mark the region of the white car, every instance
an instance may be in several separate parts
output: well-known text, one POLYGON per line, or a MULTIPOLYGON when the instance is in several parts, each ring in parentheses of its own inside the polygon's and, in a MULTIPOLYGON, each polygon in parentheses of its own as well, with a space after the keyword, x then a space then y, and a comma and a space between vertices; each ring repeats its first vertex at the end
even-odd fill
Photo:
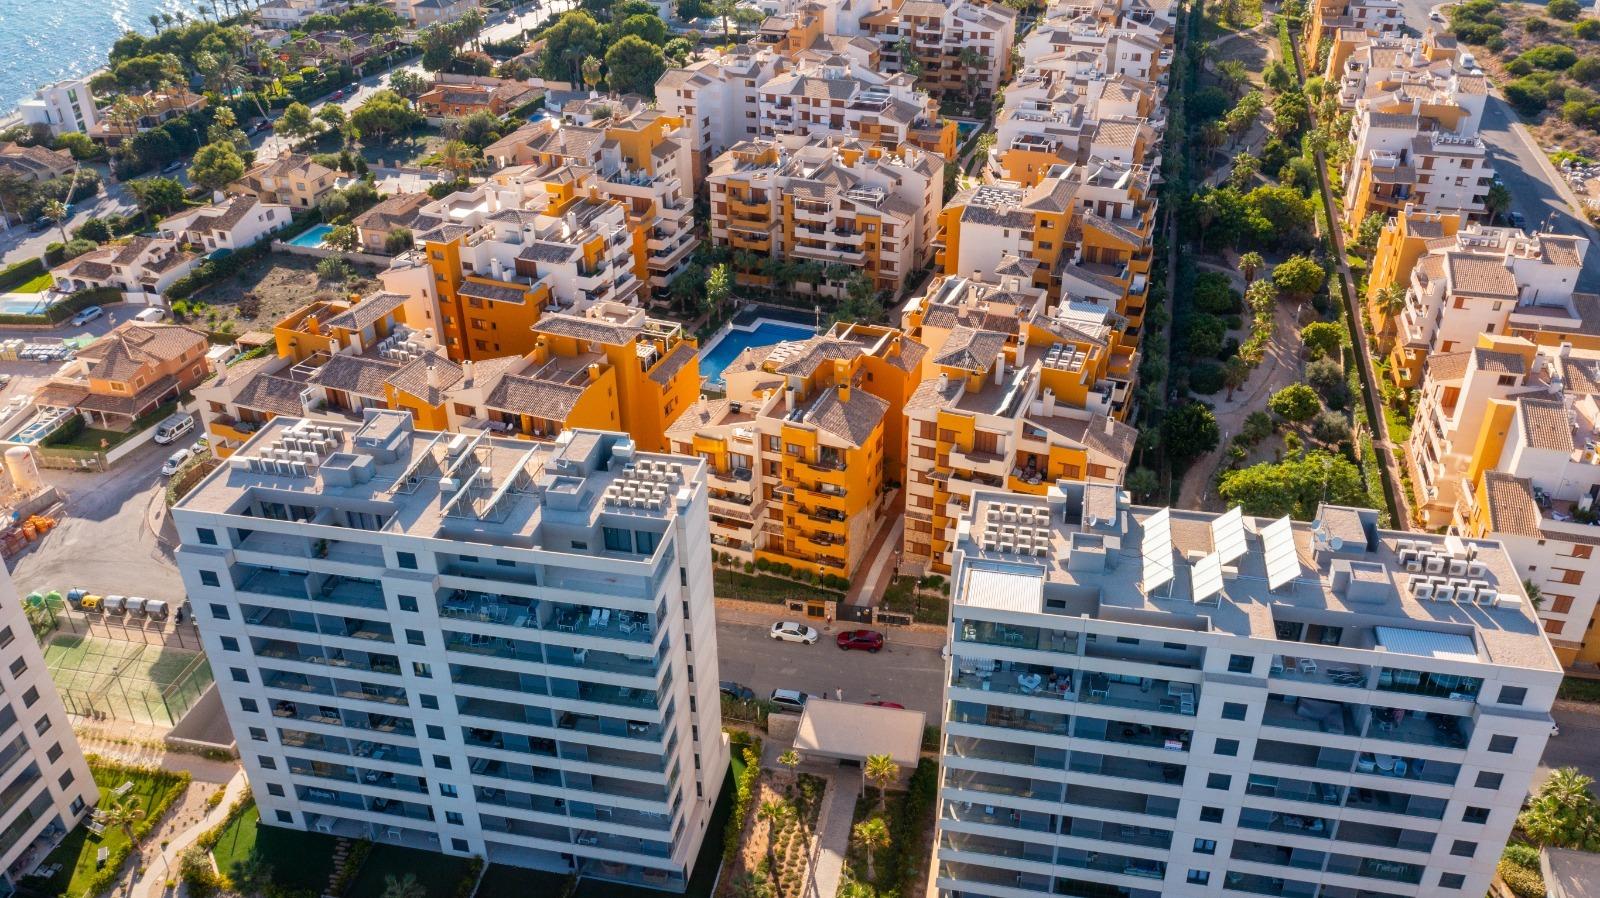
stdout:
POLYGON ((104 314, 104 310, 101 306, 96 305, 85 308, 79 311, 71 320, 71 325, 75 327, 84 325, 100 317, 104 314))
POLYGON ((171 455, 163 465, 161 469, 161 475, 169 477, 176 473, 179 468, 188 460, 193 456, 191 449, 185 448, 176 451, 171 455))
POLYGON ((818 630, 797 622, 779 622, 772 625, 769 634, 772 639, 800 643, 809 645, 817 642, 819 638, 818 630))
POLYGON ((1430 12, 1429 18, 1433 21, 1442 23, 1446 21, 1445 16, 1437 10, 1430 12))

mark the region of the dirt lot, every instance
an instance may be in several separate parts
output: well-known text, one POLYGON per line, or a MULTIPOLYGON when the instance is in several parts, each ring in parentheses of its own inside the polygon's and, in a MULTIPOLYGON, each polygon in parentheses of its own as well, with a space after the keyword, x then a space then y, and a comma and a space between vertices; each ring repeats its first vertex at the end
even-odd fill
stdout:
POLYGON ((273 253, 249 266, 236 277, 212 285, 194 295, 190 303, 203 303, 206 309, 188 316, 216 327, 227 321, 233 321, 235 331, 240 333, 253 328, 268 328, 288 313, 317 299, 331 299, 354 293, 364 295, 379 288, 374 270, 364 266, 351 267, 352 277, 342 284, 319 277, 316 268, 319 260, 309 257, 279 253, 273 253))
MULTIPOLYGON (((1500 53, 1490 52, 1486 47, 1463 44, 1472 54, 1495 86, 1502 86, 1517 77, 1506 71, 1505 64, 1526 50, 1557 43, 1570 47, 1581 57, 1600 53, 1600 40, 1586 40, 1575 37, 1571 32, 1571 24, 1543 16, 1543 6, 1521 3, 1502 3, 1496 9, 1507 21, 1499 34, 1507 42, 1500 53), (1550 23, 1550 28, 1543 33, 1529 34, 1524 25, 1531 18, 1541 18, 1550 23)), ((1558 147, 1593 159, 1600 159, 1600 133, 1592 129, 1574 125, 1562 118, 1555 109, 1547 109, 1535 120, 1524 119, 1541 149, 1548 151, 1558 147)), ((1569 86, 1575 82, 1564 76, 1561 81, 1569 86)))

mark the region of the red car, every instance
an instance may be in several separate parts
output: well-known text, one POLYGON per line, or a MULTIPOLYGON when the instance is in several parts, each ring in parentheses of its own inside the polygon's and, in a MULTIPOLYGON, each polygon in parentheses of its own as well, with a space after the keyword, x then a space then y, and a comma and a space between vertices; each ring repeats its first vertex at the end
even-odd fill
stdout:
POLYGON ((892 709, 904 709, 903 705, 895 702, 883 701, 876 701, 868 703, 869 705, 874 706, 892 709))
POLYGON ((841 632, 836 638, 836 642, 839 648, 843 650, 857 649, 875 653, 883 647, 885 641, 883 634, 873 630, 861 629, 841 632))

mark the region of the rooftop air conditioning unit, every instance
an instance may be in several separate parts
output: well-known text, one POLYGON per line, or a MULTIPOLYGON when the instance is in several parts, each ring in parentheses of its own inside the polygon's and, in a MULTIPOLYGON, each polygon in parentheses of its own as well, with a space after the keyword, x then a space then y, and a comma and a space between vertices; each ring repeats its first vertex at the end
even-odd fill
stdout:
POLYGON ((1411 590, 1414 597, 1421 601, 1430 601, 1434 599, 1434 595, 1433 584, 1429 581, 1425 580, 1413 579, 1411 583, 1411 590))

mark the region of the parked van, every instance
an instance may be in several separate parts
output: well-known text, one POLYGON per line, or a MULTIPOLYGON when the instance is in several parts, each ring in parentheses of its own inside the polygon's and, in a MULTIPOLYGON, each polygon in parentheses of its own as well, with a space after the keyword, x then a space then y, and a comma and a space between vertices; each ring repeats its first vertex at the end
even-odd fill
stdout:
POLYGON ((155 621, 163 621, 167 619, 169 613, 168 604, 164 600, 154 599, 147 599, 144 603, 144 609, 146 616, 155 621))
POLYGON ((135 320, 145 323, 158 323, 166 318, 167 314, 165 309, 157 307, 152 307, 141 311, 134 316, 135 320))
POLYGON ((130 616, 142 617, 145 616, 145 606, 146 600, 141 597, 131 596, 126 598, 124 606, 126 613, 130 616))
POLYGON ((803 711, 805 704, 812 697, 805 693, 795 690, 779 688, 772 691, 770 701, 781 710, 797 712, 803 711))
POLYGON ((192 415, 187 412, 179 411, 169 416, 157 425, 154 441, 159 444, 169 444, 179 440, 192 431, 194 427, 194 421, 192 415))
POLYGON ((127 611, 126 602, 126 597, 119 595, 109 595, 104 597, 102 604, 103 610, 110 615, 125 615, 127 611))

